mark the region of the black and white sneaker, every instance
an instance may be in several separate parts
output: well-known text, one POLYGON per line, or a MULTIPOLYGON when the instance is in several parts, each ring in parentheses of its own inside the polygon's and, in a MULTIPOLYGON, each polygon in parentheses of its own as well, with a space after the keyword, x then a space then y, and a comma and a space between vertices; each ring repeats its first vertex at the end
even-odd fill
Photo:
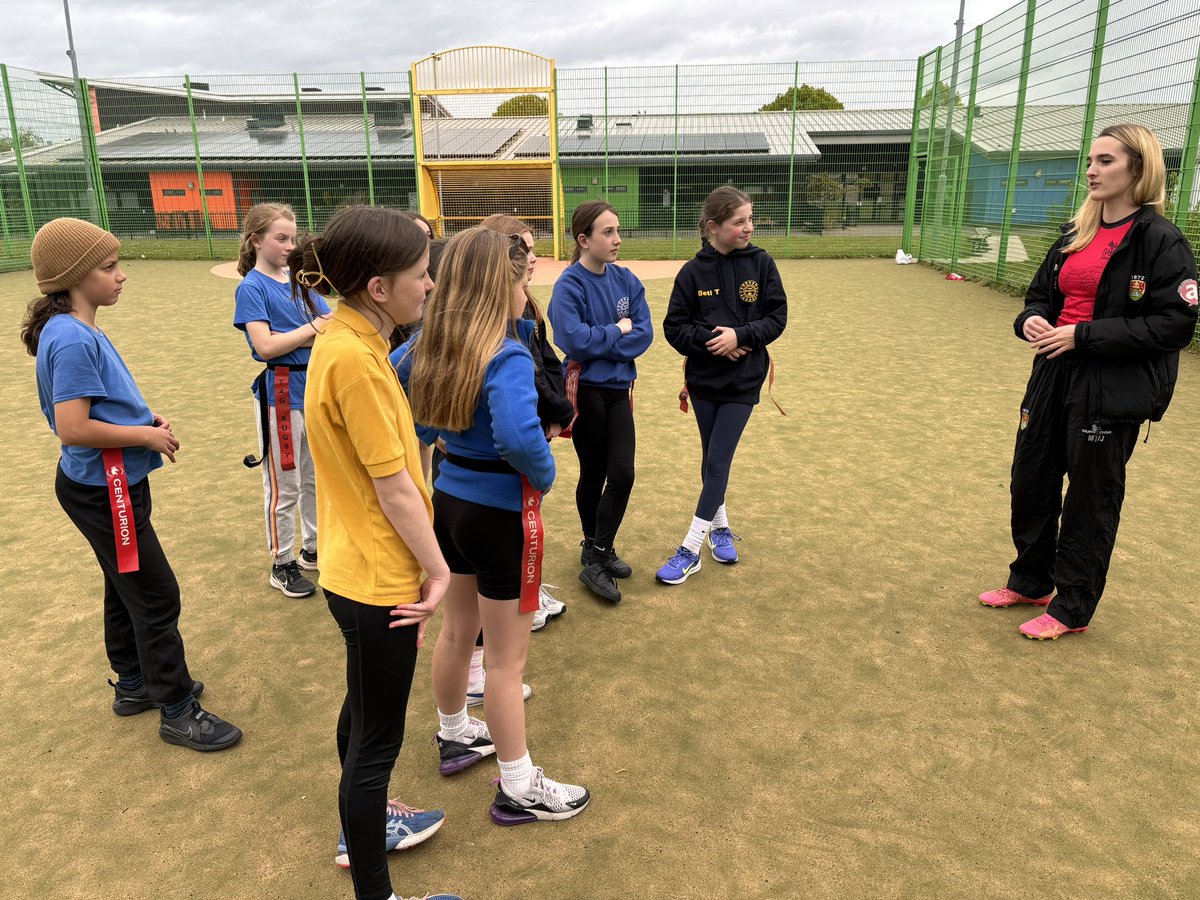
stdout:
MULTIPOLYGON (((162 708, 162 704, 152 699, 145 686, 135 692, 126 691, 109 679, 108 683, 115 690, 115 698, 112 704, 112 709, 116 715, 125 717, 136 715, 149 710, 162 708)), ((204 684, 197 680, 193 680, 191 694, 193 698, 198 698, 204 692, 204 684)))
MULTIPOLYGON (((632 576, 632 568, 617 555, 614 547, 603 553, 603 559, 598 561, 603 561, 613 578, 627 578, 632 576)), ((586 538, 581 543, 581 565, 586 566, 593 561, 594 547, 594 541, 586 538)))
POLYGON ((297 560, 298 564, 300 568, 308 571, 313 571, 318 570, 318 556, 316 551, 310 551, 302 549, 297 560))
POLYGON ((202 752, 219 751, 233 746, 241 740, 243 734, 240 729, 204 709, 193 699, 191 709, 183 715, 173 719, 162 717, 160 721, 160 737, 167 743, 183 746, 202 752))
POLYGON ((502 782, 498 787, 491 814, 494 821, 500 824, 521 824, 534 821, 561 821, 577 815, 585 809, 590 800, 590 793, 582 786, 560 783, 546 777, 541 767, 534 767, 533 785, 522 796, 514 798, 505 793, 502 782))
POLYGON ((495 753, 495 748, 485 722, 472 717, 468 721, 467 732, 458 740, 449 740, 442 737, 440 733, 436 734, 435 738, 439 751, 439 772, 443 775, 451 775, 472 766, 484 757, 495 753))
POLYGON ((279 590, 286 596, 292 598, 306 598, 316 593, 316 586, 301 573, 299 564, 295 560, 281 565, 273 566, 270 578, 270 585, 279 590))

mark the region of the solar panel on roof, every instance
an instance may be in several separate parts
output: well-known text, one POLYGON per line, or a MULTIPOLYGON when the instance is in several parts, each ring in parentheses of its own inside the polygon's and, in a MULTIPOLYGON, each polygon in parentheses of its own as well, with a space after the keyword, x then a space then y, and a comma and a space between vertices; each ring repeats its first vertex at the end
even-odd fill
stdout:
POLYGON ((453 127, 445 125, 440 126, 426 122, 423 129, 425 158, 430 159, 463 157, 482 158, 494 156, 503 146, 517 134, 518 127, 489 128, 453 127))

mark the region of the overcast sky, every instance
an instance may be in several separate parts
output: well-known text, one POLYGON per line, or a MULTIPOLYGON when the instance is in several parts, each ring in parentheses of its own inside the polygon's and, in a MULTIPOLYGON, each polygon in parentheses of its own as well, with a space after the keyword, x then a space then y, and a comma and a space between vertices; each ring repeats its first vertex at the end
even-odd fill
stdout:
MULTIPOLYGON (((296 0, 272 3, 261 0, 71 0, 71 16, 81 74, 89 78, 121 75, 397 71, 432 52, 476 44, 512 46, 555 58, 559 68, 694 63, 914 59, 938 45, 953 40, 959 0, 850 0, 820 4, 781 0, 748 2, 700 0, 609 0, 605 3, 570 3, 559 0, 465 0, 421 3, 374 0, 296 0)), ((0 63, 54 73, 70 73, 62 0, 5 0, 0 18, 0 63)), ((1012 0, 967 0, 965 19, 968 31, 1013 5, 1012 0)))

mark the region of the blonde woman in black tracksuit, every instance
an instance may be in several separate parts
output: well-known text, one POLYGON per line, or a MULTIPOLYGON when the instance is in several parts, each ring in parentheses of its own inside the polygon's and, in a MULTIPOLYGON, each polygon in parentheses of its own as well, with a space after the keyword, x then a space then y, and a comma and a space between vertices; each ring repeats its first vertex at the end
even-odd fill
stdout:
POLYGON ((1087 171, 1089 196, 1050 251, 1029 288, 1024 308, 1014 323, 1016 334, 1031 343, 1036 353, 1021 411, 1012 470, 1012 534, 1017 553, 1006 586, 979 596, 984 606, 1005 607, 1023 604, 1046 607, 1045 612, 1020 626, 1021 633, 1032 639, 1054 639, 1064 634, 1086 631, 1104 589, 1125 491, 1125 470, 1144 420, 1160 421, 1171 398, 1178 371, 1178 352, 1194 338, 1197 319, 1196 265, 1191 248, 1180 231, 1161 215, 1166 171, 1161 146, 1152 132, 1140 125, 1121 124, 1104 129, 1091 147, 1087 171), (1062 492, 1064 473, 1070 481, 1064 499, 1062 492))

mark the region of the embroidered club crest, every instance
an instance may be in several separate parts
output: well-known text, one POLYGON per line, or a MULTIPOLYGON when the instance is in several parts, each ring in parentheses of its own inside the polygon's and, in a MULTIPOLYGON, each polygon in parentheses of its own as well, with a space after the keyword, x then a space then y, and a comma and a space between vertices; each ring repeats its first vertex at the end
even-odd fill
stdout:
POLYGON ((1144 276, 1135 276, 1130 279, 1128 296, 1130 301, 1136 302, 1144 297, 1146 290, 1146 282, 1144 276))
POLYGON ((629 317, 630 302, 628 297, 622 297, 617 301, 616 308, 616 312, 618 319, 629 317))
POLYGON ((1022 408, 1020 416, 1019 430, 1023 431, 1027 429, 1030 419, 1030 409, 1022 408))
POLYGON ((759 292, 759 286, 757 282, 752 280, 747 280, 740 285, 739 290, 739 298, 742 302, 749 303, 753 303, 757 301, 759 292))
POLYGON ((1197 281, 1193 279, 1189 279, 1182 282, 1178 288, 1178 292, 1182 299, 1190 306, 1196 306, 1200 299, 1198 296, 1198 288, 1197 281))

